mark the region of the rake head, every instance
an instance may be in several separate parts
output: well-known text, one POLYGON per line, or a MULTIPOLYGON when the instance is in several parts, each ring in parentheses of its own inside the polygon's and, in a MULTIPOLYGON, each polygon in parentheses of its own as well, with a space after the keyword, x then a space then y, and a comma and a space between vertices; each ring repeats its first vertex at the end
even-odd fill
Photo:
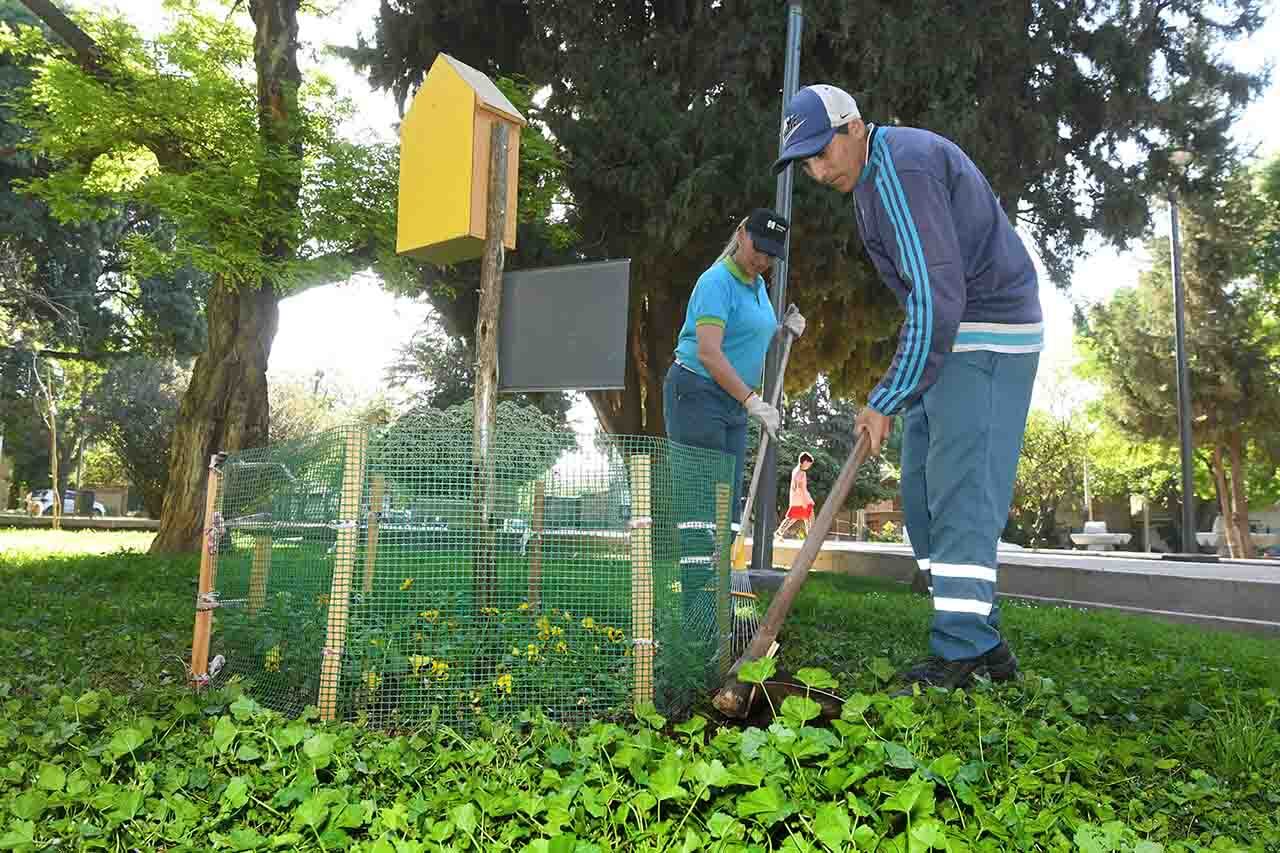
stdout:
POLYGON ((743 653, 761 626, 760 606, 757 595, 751 591, 749 578, 746 571, 736 570, 730 572, 732 581, 730 596, 730 605, 732 613, 732 651, 735 659, 743 653))

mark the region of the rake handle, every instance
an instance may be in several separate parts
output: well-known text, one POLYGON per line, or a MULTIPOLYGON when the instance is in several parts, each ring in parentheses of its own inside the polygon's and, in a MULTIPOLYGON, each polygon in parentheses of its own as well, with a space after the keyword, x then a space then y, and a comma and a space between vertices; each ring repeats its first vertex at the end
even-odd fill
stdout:
MULTIPOLYGON (((770 439, 768 431, 763 429, 751 483, 741 517, 738 540, 735 544, 735 551, 745 546, 745 536, 754 506, 754 502, 763 470, 763 463, 770 439)), ((770 403, 776 409, 781 396, 782 383, 794 337, 790 330, 783 326, 784 343, 777 376, 770 403)))
POLYGON ((773 598, 761 626, 743 654, 730 670, 728 680, 713 699, 713 705, 729 718, 743 718, 749 711, 752 685, 738 680, 736 675, 743 664, 764 656, 773 645, 798 592, 807 579, 811 567, 831 527, 837 512, 844 504, 851 491, 859 470, 869 454, 870 444, 867 434, 864 430, 859 435, 852 451, 816 518, 814 523, 777 594, 773 598))

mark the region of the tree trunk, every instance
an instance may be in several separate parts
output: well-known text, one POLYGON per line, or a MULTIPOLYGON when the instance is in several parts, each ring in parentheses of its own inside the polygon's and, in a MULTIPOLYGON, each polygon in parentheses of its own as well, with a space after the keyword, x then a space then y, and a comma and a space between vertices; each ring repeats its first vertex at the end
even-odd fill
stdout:
POLYGON ((50 387, 48 422, 50 437, 50 454, 52 498, 52 530, 61 530, 61 521, 63 505, 62 495, 63 491, 59 486, 59 466, 56 415, 56 408, 51 393, 53 379, 51 374, 50 379, 50 387))
MULTIPOLYGON (((181 404, 170 454, 169 476, 159 532, 151 548, 153 554, 197 549, 204 520, 205 479, 211 454, 267 444, 269 417, 266 374, 269 355, 278 324, 278 298, 271 281, 239 283, 217 281, 208 302, 209 349, 196 362, 191 382, 181 404)), ((276 262, 287 261, 295 252, 296 235, 288 224, 297 210, 301 182, 302 136, 306 128, 297 126, 297 99, 301 76, 298 64, 298 0, 249 0, 249 10, 255 25, 254 53, 257 81, 259 133, 265 156, 271 160, 258 174, 258 205, 275 213, 268 221, 281 225, 262 234, 262 258, 276 262)))
MULTIPOLYGON (((666 373, 674 358, 675 345, 684 317, 684 301, 690 295, 677 296, 663 289, 633 294, 629 311, 626 376, 626 388, 619 391, 593 391, 588 393, 603 431, 612 434, 665 436, 666 432, 663 404, 663 385, 666 373)), ((644 272, 633 270, 633 279, 643 280, 644 272)))
POLYGON ((1032 545, 1036 547, 1054 547, 1055 525, 1058 501, 1051 502, 1041 501, 1037 506, 1032 545))
POLYGON ((1228 435, 1231 471, 1232 505, 1233 513, 1230 523, 1237 532, 1240 548, 1236 556, 1248 559, 1256 556, 1248 521, 1248 504, 1246 491, 1243 458, 1243 441, 1242 430, 1231 430, 1228 435))
POLYGON ((1222 456, 1221 446, 1215 441, 1211 468, 1214 474, 1216 487, 1219 499, 1220 511, 1223 521, 1223 536, 1227 538, 1228 555, 1233 557, 1240 556, 1240 546, 1236 529, 1232 521, 1233 514, 1231 505, 1232 495, 1227 483, 1225 466, 1222 456))
POLYGON ((267 284, 256 290, 245 288, 234 290, 218 281, 210 295, 208 309, 209 347, 196 361, 188 389, 183 396, 170 450, 169 476, 158 533, 151 547, 152 554, 196 550, 203 525, 205 489, 210 455, 220 451, 234 451, 267 443, 269 416, 266 373, 269 353, 277 330, 278 308, 274 290, 267 284))
POLYGON ((61 530, 62 500, 62 490, 59 483, 59 469, 56 404, 52 393, 54 378, 51 368, 47 386, 40 375, 38 362, 32 361, 32 375, 37 385, 38 391, 33 398, 37 412, 49 431, 50 445, 50 483, 52 495, 51 511, 52 515, 52 529, 61 530), (42 393, 44 398, 44 405, 48 407, 43 409, 40 399, 42 393))

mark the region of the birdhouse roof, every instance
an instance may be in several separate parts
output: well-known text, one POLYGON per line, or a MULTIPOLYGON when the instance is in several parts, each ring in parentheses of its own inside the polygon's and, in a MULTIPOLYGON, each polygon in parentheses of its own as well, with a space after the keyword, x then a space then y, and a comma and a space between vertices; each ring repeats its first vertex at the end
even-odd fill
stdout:
POLYGON ((482 106, 494 112, 498 113, 523 126, 528 122, 509 100, 485 74, 446 54, 440 53, 440 59, 446 62, 474 91, 482 106))

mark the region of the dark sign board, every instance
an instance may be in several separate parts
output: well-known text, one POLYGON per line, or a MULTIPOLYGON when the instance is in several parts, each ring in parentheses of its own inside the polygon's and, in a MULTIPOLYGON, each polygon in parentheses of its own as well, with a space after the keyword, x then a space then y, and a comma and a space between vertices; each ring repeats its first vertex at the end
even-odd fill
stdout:
POLYGON ((509 272, 504 275, 499 334, 499 392, 623 389, 625 382, 630 259, 509 272))

